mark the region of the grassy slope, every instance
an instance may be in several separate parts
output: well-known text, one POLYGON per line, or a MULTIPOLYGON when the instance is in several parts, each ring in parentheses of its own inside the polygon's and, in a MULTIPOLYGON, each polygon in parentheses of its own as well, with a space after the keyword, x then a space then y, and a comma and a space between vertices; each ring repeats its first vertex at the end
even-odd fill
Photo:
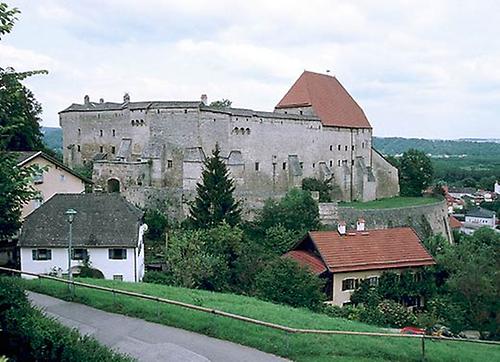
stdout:
POLYGON ((404 197, 398 196, 396 197, 388 198, 366 202, 360 202, 340 203, 339 206, 350 207, 357 209, 377 209, 394 208, 425 205, 440 202, 440 200, 435 198, 425 197, 404 197))
MULTIPOLYGON (((389 360, 396 361, 419 361, 421 344, 419 339, 393 339, 377 337, 301 335, 287 335, 283 332, 218 316, 124 296, 113 296, 109 293, 81 288, 77 288, 75 301, 90 305, 107 311, 124 314, 163 324, 190 330, 252 347, 299 361, 377 361, 389 360)), ((252 298, 235 295, 179 288, 142 283, 129 283, 113 281, 81 279, 85 282, 167 298, 204 306, 293 327, 363 331, 381 331, 376 327, 342 319, 333 318, 305 310, 272 304, 252 298)), ((496 346, 475 345, 468 343, 429 341, 426 344, 426 355, 429 361, 489 361, 500 360, 500 348, 496 346)), ((67 287, 60 282, 32 280, 25 283, 29 289, 58 297, 67 298, 67 287)))

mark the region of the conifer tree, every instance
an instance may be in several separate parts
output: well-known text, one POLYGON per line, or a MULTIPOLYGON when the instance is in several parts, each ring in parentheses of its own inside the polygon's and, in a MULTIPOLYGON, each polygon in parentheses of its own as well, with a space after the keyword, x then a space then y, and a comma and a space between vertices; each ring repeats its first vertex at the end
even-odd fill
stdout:
POLYGON ((202 182, 197 184, 197 195, 191 208, 190 213, 190 219, 193 225, 198 228, 210 228, 225 222, 233 227, 240 222, 241 213, 240 202, 234 200, 233 193, 235 188, 234 184, 234 180, 230 178, 228 169, 220 157, 220 149, 217 143, 212 155, 204 161, 204 168, 202 174, 202 182))

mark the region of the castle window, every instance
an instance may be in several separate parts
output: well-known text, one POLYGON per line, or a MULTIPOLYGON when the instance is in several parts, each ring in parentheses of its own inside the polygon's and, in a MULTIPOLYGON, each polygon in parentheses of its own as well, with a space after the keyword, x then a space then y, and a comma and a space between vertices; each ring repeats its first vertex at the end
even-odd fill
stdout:
POLYGON ((100 146, 100 153, 103 153, 103 146, 100 146))
POLYGON ((172 168, 173 166, 173 160, 167 160, 167 168, 172 168))
POLYGON ((283 170, 286 170, 287 163, 285 162, 283 162, 282 167, 283 170))
POLYGON ((355 146, 353 144, 352 146, 352 151, 356 150, 355 149, 355 146))
POLYGON ((239 132, 239 128, 235 127, 233 130, 233 133, 237 135, 239 132))
POLYGON ((246 128, 246 133, 249 134, 250 134, 250 129, 248 128, 246 128))
POLYGON ((101 138, 103 135, 103 130, 100 130, 99 134, 101 138))
POLYGON ((315 168, 315 163, 314 164, 313 162, 312 167, 315 168))
POLYGON ((298 164, 300 164, 300 168, 303 169, 303 164, 305 163, 301 162, 298 164))
POLYGON ((301 110, 299 111, 300 115, 303 115, 303 111, 301 110))
POLYGON ((111 149, 112 154, 115 154, 116 148, 115 150, 115 146, 112 146, 111 149))
POLYGON ((355 161, 353 160, 351 160, 351 165, 354 166, 355 161))
POLYGON ((255 171, 259 171, 259 162, 255 162, 255 171))
POLYGON ((333 151, 333 145, 330 145, 330 151, 333 151))
POLYGON ((160 109, 157 109, 157 114, 161 113, 160 112, 160 109))
POLYGON ((346 144, 345 149, 346 152, 348 150, 348 146, 346 144))
POLYGON ((338 160, 338 165, 340 168, 341 164, 341 160, 338 160))
POLYGON ((240 128, 240 132, 243 136, 245 133, 245 129, 244 128, 240 128))
POLYGON ((79 145, 77 145, 77 151, 80 152, 81 150, 81 146, 79 145))
POLYGON ((330 167, 333 167, 333 160, 330 160, 330 167))
POLYGON ((134 120, 131 120, 131 125, 134 126, 134 122, 135 124, 134 120))
POLYGON ((341 145, 338 145, 338 151, 342 150, 341 149, 341 145))
POLYGON ((144 121, 142 118, 140 121, 141 125, 144 125, 144 121))
POLYGON ((184 113, 187 114, 187 109, 184 109, 184 113))
POLYGON ((78 128, 78 136, 82 135, 81 134, 81 130, 82 129, 78 128))
POLYGON ((365 143, 363 141, 362 143, 362 147, 364 150, 365 146, 365 143))
POLYGON ((289 112, 285 111, 284 110, 284 114, 287 114, 289 112))
POLYGON ((116 133, 114 129, 112 131, 112 136, 115 137, 116 133))

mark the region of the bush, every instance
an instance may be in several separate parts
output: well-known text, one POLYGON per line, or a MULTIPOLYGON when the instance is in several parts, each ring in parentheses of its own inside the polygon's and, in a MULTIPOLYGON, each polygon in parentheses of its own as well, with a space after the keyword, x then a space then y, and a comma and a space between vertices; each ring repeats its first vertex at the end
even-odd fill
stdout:
POLYGON ((324 296, 321 290, 322 284, 319 278, 292 260, 283 258, 277 258, 266 266, 256 277, 256 295, 262 299, 278 303, 286 304, 296 307, 306 307, 315 310, 319 309, 322 300, 324 296))
POLYGON ((403 327, 413 325, 416 323, 416 318, 414 314, 405 307, 398 303, 391 300, 383 300, 378 306, 378 310, 381 314, 382 319, 380 324, 392 327, 403 327))
POLYGON ((166 285, 174 285, 174 281, 172 275, 168 273, 159 271, 146 271, 142 281, 145 283, 161 284, 166 285))
POLYGON ((321 181, 317 179, 313 178, 304 178, 302 181, 302 189, 309 191, 319 191, 319 202, 331 202, 332 200, 331 196, 332 188, 330 184, 326 181, 321 181))
POLYGON ((82 337, 78 332, 62 326, 54 320, 44 317, 41 312, 31 307, 18 281, 3 276, 0 280, 0 337, 2 341, 0 348, 0 354, 5 355, 12 361, 115 361, 127 361, 132 360, 120 355, 99 344, 95 339, 87 336, 82 337))

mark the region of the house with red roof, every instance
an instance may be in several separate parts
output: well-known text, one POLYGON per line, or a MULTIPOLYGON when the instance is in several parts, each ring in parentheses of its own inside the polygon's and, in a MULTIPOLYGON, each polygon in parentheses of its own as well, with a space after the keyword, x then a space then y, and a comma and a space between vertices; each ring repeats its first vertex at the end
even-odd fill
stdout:
POLYGON ((306 267, 325 281, 325 291, 331 304, 340 306, 349 304, 351 295, 363 279, 368 279, 370 284, 377 285, 379 276, 385 271, 400 272, 407 270, 416 271, 423 267, 436 264, 434 259, 425 248, 414 230, 409 227, 403 227, 373 230, 365 230, 365 224, 364 220, 359 220, 355 230, 346 230, 346 223, 340 222, 336 231, 311 231, 288 252, 284 257, 293 259, 301 265, 306 267))

